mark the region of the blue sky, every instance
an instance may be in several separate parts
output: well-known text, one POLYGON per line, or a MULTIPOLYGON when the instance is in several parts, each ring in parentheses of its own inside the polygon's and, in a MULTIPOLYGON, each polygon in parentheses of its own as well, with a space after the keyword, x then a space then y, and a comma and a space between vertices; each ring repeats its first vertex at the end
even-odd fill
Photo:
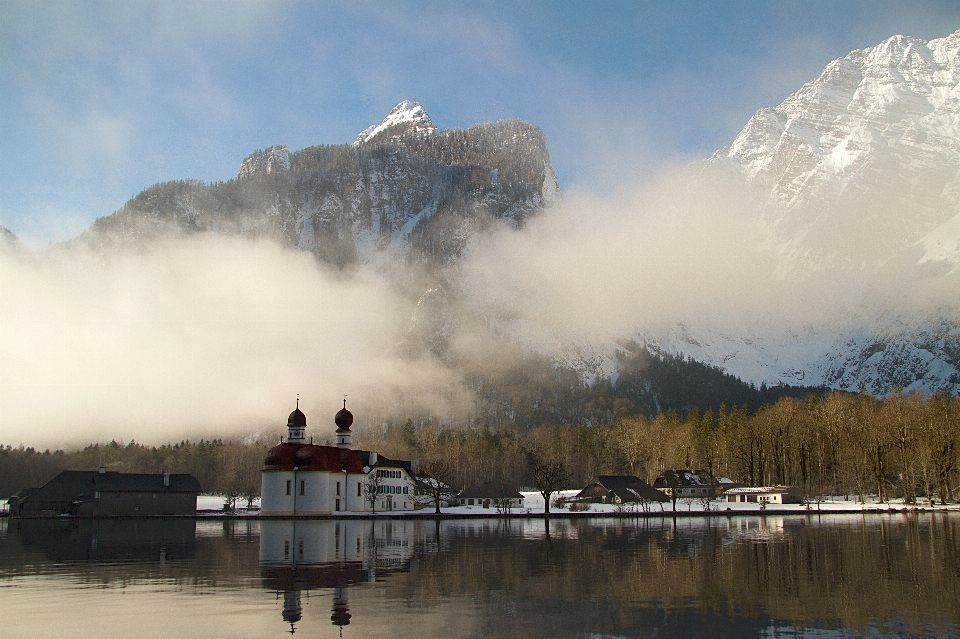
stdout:
POLYGON ((284 143, 294 150, 317 144, 347 143, 404 98, 421 102, 441 129, 505 118, 522 118, 544 128, 562 188, 603 193, 652 175, 663 164, 700 158, 729 143, 757 108, 775 105, 818 73, 831 60, 896 34, 936 39, 960 28, 960 2, 380 2, 158 2, 32 2, 0 0, 0 223, 35 245, 69 239, 152 183, 174 179, 226 180, 235 177, 240 161, 253 149, 284 143))

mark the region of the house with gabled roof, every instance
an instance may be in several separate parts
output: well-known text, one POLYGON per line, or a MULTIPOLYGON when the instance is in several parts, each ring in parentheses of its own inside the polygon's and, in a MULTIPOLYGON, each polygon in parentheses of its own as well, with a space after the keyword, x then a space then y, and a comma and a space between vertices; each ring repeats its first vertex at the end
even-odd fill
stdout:
POLYGON ((800 490, 794 486, 743 487, 728 488, 724 493, 724 497, 728 503, 748 503, 773 504, 802 504, 803 500, 800 490))
POLYGON ((719 494, 719 485, 716 479, 708 472, 703 470, 681 469, 666 470, 657 477, 653 486, 673 498, 713 498, 719 494))
POLYGON ((606 503, 615 504, 653 502, 666 502, 670 500, 668 496, 635 476, 620 476, 600 475, 598 480, 584 487, 571 501, 585 503, 606 503))
POLYGON ((471 506, 476 505, 485 508, 519 508, 523 506, 523 495, 507 484, 497 481, 480 481, 460 492, 455 498, 458 505, 465 506, 471 506))

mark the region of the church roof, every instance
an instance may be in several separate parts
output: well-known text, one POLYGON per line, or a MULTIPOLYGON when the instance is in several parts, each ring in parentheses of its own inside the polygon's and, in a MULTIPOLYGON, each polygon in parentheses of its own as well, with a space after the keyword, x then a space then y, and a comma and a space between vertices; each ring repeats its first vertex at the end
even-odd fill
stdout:
POLYGON ((275 446, 269 450, 264 460, 263 471, 315 471, 363 473, 363 462, 357 451, 328 446, 285 442, 275 446))

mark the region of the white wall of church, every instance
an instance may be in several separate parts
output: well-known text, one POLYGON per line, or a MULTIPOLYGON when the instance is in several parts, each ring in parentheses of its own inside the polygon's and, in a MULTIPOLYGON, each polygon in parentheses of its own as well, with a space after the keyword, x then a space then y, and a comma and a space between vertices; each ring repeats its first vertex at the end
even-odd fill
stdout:
POLYGON ((343 512, 362 512, 370 510, 370 505, 366 500, 364 488, 366 475, 360 474, 334 473, 325 471, 262 471, 261 514, 284 515, 298 514, 303 515, 343 512))

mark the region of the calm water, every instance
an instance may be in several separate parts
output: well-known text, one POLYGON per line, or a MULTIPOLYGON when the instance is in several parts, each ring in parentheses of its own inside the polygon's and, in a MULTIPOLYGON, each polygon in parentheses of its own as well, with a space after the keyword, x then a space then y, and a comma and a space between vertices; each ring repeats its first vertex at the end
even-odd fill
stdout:
POLYGON ((880 516, 691 518, 636 520, 552 520, 548 528, 542 520, 428 521, 286 521, 264 522, 125 521, 45 522, 0 520, 0 637, 280 637, 292 631, 307 637, 541 637, 960 637, 960 513, 880 516))

